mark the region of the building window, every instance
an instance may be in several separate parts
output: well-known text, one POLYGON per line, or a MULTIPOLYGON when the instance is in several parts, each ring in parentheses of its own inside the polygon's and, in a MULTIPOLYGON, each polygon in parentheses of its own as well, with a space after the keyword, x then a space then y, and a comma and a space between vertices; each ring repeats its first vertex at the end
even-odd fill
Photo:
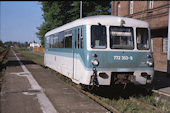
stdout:
POLYGON ((162 49, 163 53, 167 53, 168 49, 168 38, 166 37, 167 38, 163 38, 163 49, 162 47, 163 51, 162 49))
POLYGON ((120 2, 118 2, 117 7, 117 15, 120 16, 120 2))
POLYGON ((133 1, 130 1, 130 14, 133 14, 133 1))
POLYGON ((149 9, 153 9, 153 5, 154 1, 149 1, 149 9))

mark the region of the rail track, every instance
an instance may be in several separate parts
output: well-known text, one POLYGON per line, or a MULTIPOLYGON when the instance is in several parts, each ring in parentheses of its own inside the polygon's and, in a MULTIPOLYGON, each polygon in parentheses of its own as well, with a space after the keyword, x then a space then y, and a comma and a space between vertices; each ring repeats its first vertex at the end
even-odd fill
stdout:
POLYGON ((0 52, 0 66, 1 66, 8 53, 8 51, 11 49, 7 48, 9 49, 6 49, 0 52))

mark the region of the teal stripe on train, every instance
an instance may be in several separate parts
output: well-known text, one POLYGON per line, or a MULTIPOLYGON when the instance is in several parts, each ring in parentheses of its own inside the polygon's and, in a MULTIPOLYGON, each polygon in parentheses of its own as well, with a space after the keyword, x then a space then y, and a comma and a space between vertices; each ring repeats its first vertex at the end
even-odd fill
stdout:
MULTIPOLYGON (((147 63, 146 63, 148 59, 150 60, 154 60, 151 58, 147 58, 147 55, 151 55, 151 53, 149 52, 135 52, 115 51, 117 52, 109 51, 79 51, 79 53, 78 53, 80 57, 78 57, 86 69, 87 70, 92 70, 93 66, 91 62, 94 59, 97 59, 99 62, 99 66, 96 68, 99 70, 112 70, 116 71, 127 70, 136 70, 140 69, 145 70, 150 70, 154 68, 152 67, 148 67, 147 63), (97 57, 95 58, 93 56, 94 53, 97 54, 97 57)), ((50 54, 62 56, 73 58, 73 56, 72 49, 59 49, 55 48, 57 49, 53 49, 53 51, 46 51, 47 54, 50 54)))

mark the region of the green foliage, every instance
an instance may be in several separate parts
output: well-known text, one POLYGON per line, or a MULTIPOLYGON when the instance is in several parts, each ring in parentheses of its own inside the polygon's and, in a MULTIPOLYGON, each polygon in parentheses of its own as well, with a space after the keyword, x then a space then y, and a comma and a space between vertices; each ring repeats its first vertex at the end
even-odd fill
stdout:
MULTIPOLYGON (((41 43, 43 46, 44 48, 44 37, 47 32, 55 28, 70 22, 75 20, 79 18, 80 12, 80 1, 44 1, 42 2, 41 2, 43 14, 44 22, 40 25, 42 26, 38 27, 37 26, 38 32, 36 33, 38 37, 41 41, 41 43)), ((83 1, 83 17, 95 15, 106 15, 110 14, 109 10, 111 6, 110 5, 110 1, 106 1, 108 0, 104 1, 83 1)))
POLYGON ((30 51, 27 49, 17 49, 18 53, 19 52, 27 58, 38 64, 42 65, 43 67, 44 63, 44 57, 36 54, 33 53, 35 52, 30 51))

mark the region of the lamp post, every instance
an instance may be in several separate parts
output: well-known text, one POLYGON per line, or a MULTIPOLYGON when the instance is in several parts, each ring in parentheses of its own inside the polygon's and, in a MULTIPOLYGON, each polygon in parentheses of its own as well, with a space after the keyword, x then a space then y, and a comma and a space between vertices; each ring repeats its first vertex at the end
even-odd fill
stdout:
POLYGON ((82 1, 80 1, 80 18, 82 18, 82 1))

